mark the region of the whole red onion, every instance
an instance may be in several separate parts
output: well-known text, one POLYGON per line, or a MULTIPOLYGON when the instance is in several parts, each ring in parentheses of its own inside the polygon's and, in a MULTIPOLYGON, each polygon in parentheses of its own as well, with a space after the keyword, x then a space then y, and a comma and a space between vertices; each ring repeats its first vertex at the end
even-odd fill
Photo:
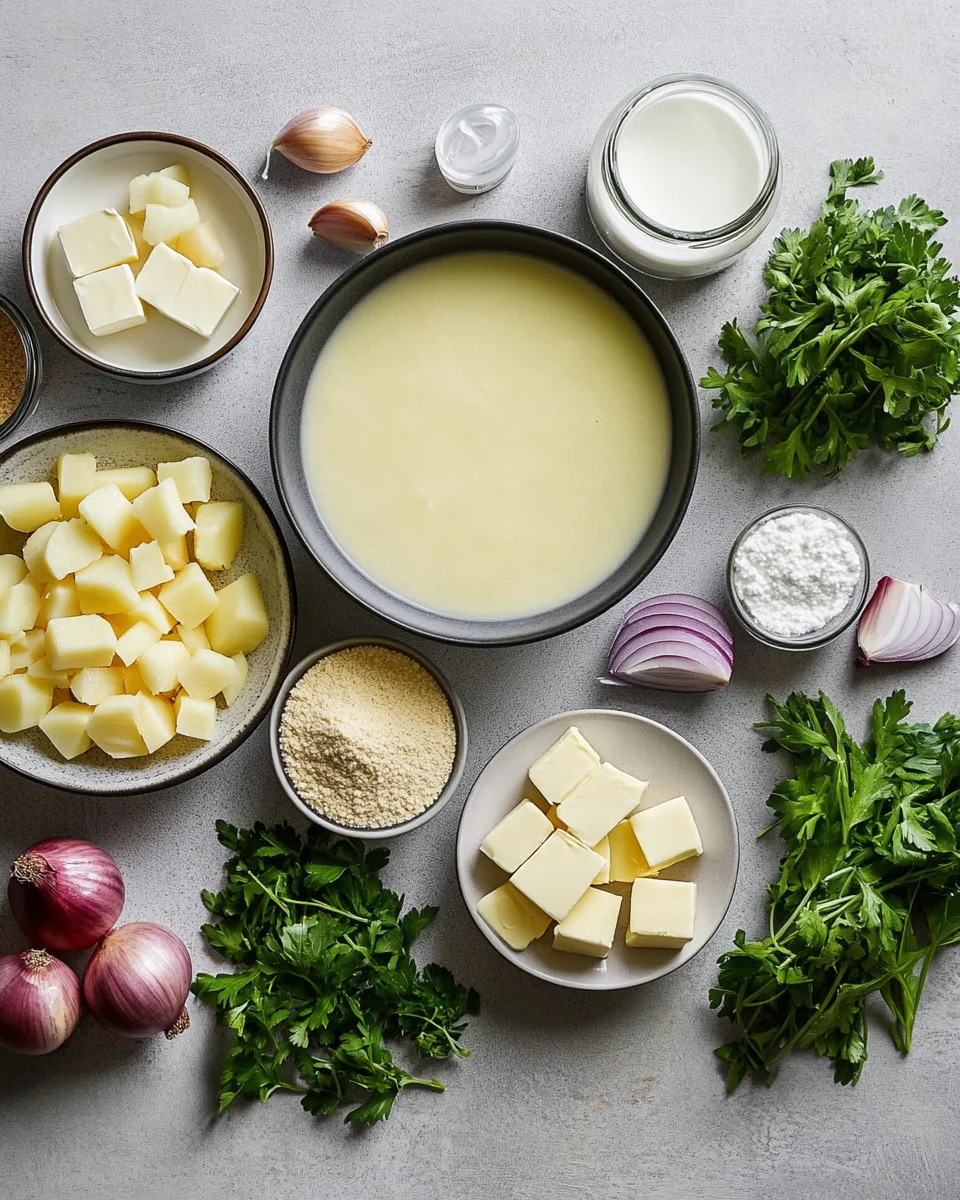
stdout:
POLYGON ((0 957, 0 1047, 28 1055, 46 1054, 60 1047, 73 1032, 79 1020, 81 1009, 81 994, 79 979, 67 965, 40 948, 0 957))
POLYGON ((189 1027, 189 1017, 184 1006, 192 979, 192 963, 186 946, 176 935, 162 926, 146 922, 134 922, 115 929, 101 941, 88 963, 83 983, 83 994, 92 1015, 106 1029, 121 1036, 143 1039, 163 1031, 170 1040, 189 1027))
POLYGON ((119 916, 124 904, 124 886, 116 861, 102 849, 84 840, 54 838, 38 842, 17 859, 13 866, 8 887, 8 898, 16 921, 30 939, 54 950, 79 950, 91 946, 111 929, 119 916))

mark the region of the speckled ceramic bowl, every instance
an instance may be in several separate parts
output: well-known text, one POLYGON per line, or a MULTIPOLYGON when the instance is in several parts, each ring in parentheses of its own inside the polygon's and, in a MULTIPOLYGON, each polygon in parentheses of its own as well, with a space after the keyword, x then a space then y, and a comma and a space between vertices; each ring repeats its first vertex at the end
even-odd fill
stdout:
MULTIPOLYGON (((193 455, 207 455, 213 470, 212 499, 242 501, 245 508, 245 531, 240 551, 230 571, 215 574, 218 589, 250 570, 257 574, 270 617, 270 631, 264 643, 249 657, 249 678, 243 691, 231 708, 219 708, 216 739, 206 743, 178 736, 152 756, 115 761, 95 747, 73 761, 64 761, 38 728, 13 735, 0 734, 0 762, 12 770, 53 787, 98 795, 121 795, 157 790, 197 775, 226 756, 246 739, 265 715, 284 676, 295 628, 295 596, 291 562, 279 528, 258 490, 241 470, 203 442, 178 432, 142 423, 91 422, 58 428, 21 441, 0 454, 0 485, 54 478, 57 459, 63 453, 83 451, 94 453, 101 467, 110 468, 173 461, 193 455)), ((26 538, 0 523, 0 553, 19 552, 26 538)))

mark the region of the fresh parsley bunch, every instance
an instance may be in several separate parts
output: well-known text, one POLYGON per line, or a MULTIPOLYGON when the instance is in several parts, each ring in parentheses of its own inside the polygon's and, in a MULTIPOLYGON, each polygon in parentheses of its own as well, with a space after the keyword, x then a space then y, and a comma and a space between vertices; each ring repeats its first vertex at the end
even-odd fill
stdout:
POLYGON ((458 984, 447 969, 433 964, 419 970, 410 955, 411 943, 438 913, 435 907, 402 911, 403 899, 383 886, 378 875, 390 856, 382 847, 365 853, 361 844, 347 841, 330 842, 325 832, 314 825, 303 842, 289 825, 242 830, 218 820, 218 839, 234 855, 226 865, 227 884, 218 893, 202 892, 204 904, 220 921, 202 927, 210 945, 239 968, 234 974, 199 974, 192 989, 200 999, 216 1008, 218 1020, 233 1034, 221 1079, 219 1099, 221 1114, 240 1096, 263 1101, 280 1090, 300 1094, 303 1108, 316 1115, 332 1115, 341 1105, 354 1104, 344 1120, 372 1125, 388 1117, 397 1094, 411 1084, 443 1091, 441 1081, 410 1076, 394 1059, 386 1039, 409 1038, 423 1058, 469 1055, 460 1045, 467 1016, 479 1012, 479 996, 458 984))
POLYGON ((723 375, 712 366, 700 385, 717 392, 712 404, 723 412, 716 427, 736 426, 744 455, 763 454, 762 471, 802 480, 815 468, 833 475, 871 444, 909 456, 931 449, 948 424, 945 411, 960 377, 960 324, 953 318, 960 304, 960 286, 933 235, 946 218, 913 194, 894 207, 866 211, 845 192, 882 179, 871 158, 837 160, 830 165, 831 186, 819 218, 808 231, 785 229, 774 243, 764 276, 770 292, 751 342, 734 320, 724 325, 718 344, 729 370, 723 375))
POLYGON ((832 1060, 837 1083, 857 1082, 867 1057, 867 997, 877 992, 892 1015, 892 1038, 899 1051, 907 1052, 928 970, 938 949, 960 941, 960 854, 956 845, 960 818, 960 719, 947 713, 933 726, 905 723, 911 707, 901 689, 873 707, 871 739, 861 746, 846 730, 841 714, 822 692, 816 701, 795 693, 782 705, 772 700, 776 719, 759 727, 775 730, 764 750, 786 749, 793 758, 794 777, 778 783, 768 801, 787 847, 778 881, 768 890, 769 936, 749 943, 740 929, 733 948, 719 959, 719 985, 710 991, 710 1005, 736 1025, 739 1038, 715 1051, 728 1065, 728 1088, 733 1091, 749 1072, 769 1080, 778 1062, 793 1049, 812 1048, 832 1060))

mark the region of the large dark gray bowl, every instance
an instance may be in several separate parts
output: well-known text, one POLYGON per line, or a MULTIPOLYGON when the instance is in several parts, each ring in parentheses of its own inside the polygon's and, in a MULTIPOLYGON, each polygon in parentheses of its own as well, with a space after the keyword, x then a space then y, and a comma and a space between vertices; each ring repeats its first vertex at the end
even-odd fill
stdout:
POLYGON ((696 391, 680 345, 656 306, 624 272, 587 246, 549 231, 508 222, 481 221, 452 223, 420 231, 382 248, 336 279, 304 318, 284 357, 274 390, 271 417, 271 455, 278 491, 289 518, 309 552, 339 586, 365 606, 406 629, 438 639, 464 644, 495 645, 522 643, 559 634, 596 617, 625 596, 651 571, 673 539, 684 515, 694 485, 699 455, 699 421, 696 391), (468 251, 502 251, 528 254, 576 272, 606 292, 629 313, 654 347, 666 380, 673 421, 672 457, 665 491, 651 525, 627 560, 607 579, 587 593, 545 613, 503 620, 466 619, 428 610, 391 592, 357 567, 327 532, 306 478, 301 451, 301 430, 305 393, 311 371, 328 338, 345 315, 374 288, 401 271, 437 257, 468 251))

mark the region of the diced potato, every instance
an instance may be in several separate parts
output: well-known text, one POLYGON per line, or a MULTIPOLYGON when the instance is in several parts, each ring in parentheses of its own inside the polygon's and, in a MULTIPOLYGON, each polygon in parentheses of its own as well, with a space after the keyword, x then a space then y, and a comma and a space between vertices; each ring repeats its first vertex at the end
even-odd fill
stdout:
POLYGON ((194 699, 213 699, 236 680, 237 668, 232 659, 210 650, 202 649, 193 654, 189 662, 180 670, 178 678, 179 682, 189 696, 194 699))
POLYGON ((28 573, 26 564, 20 556, 13 554, 2 554, 0 558, 0 596, 13 585, 22 581, 28 573))
POLYGON ((176 735, 176 718, 173 703, 163 697, 153 696, 146 692, 140 692, 137 697, 137 725, 148 752, 152 754, 176 735))
POLYGON ((223 688, 222 695, 227 708, 233 705, 242 691, 247 681, 249 668, 247 658, 242 652, 232 656, 232 661, 237 669, 237 673, 232 682, 223 688))
POLYGON ((176 731, 180 735, 202 740, 211 740, 215 737, 216 715, 217 710, 215 699, 195 700, 182 692, 175 701, 176 731))
POLYGON ((174 627, 175 622, 161 603, 151 592, 141 593, 140 604, 129 615, 136 620, 142 620, 152 625, 163 635, 169 634, 174 627))
POLYGON ((60 523, 51 536, 44 553, 46 571, 54 580, 61 580, 97 561, 103 554, 102 542, 82 518, 77 517, 60 523))
POLYGON ((25 670, 31 665, 45 656, 45 635, 43 630, 31 628, 10 641, 10 659, 11 671, 15 672, 25 670))
POLYGON ((60 507, 51 485, 47 482, 0 485, 0 515, 9 527, 20 532, 32 533, 47 522, 60 519, 61 515, 60 507))
POLYGON ((95 487, 99 488, 111 484, 115 484, 129 501, 133 501, 143 493, 157 484, 155 472, 147 467, 128 467, 97 471, 95 487))
POLYGON ((168 565, 176 571, 184 568, 190 560, 185 536, 181 536, 172 540, 160 543, 163 556, 168 565))
POLYGON ((225 570, 231 567, 242 542, 244 526, 244 506, 241 502, 220 501, 202 504, 198 507, 195 520, 196 527, 194 535, 194 557, 201 566, 208 570, 225 570))
POLYGON ((50 582, 52 578, 46 565, 45 554, 46 548, 52 536, 62 522, 56 521, 48 521, 28 537, 22 552, 24 561, 30 573, 37 582, 44 583, 50 582))
POLYGON ((210 650, 210 646, 204 628, 201 624, 192 630, 182 625, 177 625, 176 634, 191 653, 195 654, 200 649, 210 650))
POLYGON ((212 484, 212 471, 210 461, 204 456, 194 456, 179 461, 158 463, 157 476, 159 481, 169 478, 174 479, 181 502, 185 505, 196 501, 209 502, 212 484))
POLYGON ((136 516, 151 537, 161 543, 173 542, 194 528, 194 523, 183 507, 175 482, 169 478, 144 492, 134 500, 133 505, 136 516))
POLYGON ((96 706, 110 697, 124 693, 122 669, 114 667, 86 667, 75 673, 70 681, 70 691, 77 701, 85 705, 96 706))
POLYGON ((138 665, 134 664, 130 666, 123 668, 123 689, 125 693, 135 695, 140 691, 144 690, 144 686, 141 673, 138 665))
POLYGON ((50 666, 49 661, 45 655, 29 665, 26 673, 30 676, 42 681, 49 683, 56 689, 68 689, 70 682, 69 673, 65 671, 54 671, 50 666))
POLYGON ((218 606, 206 622, 206 631, 212 649, 229 657, 238 653, 251 654, 265 639, 269 631, 269 620, 256 574, 247 573, 217 592, 218 606))
POLYGON ((52 619, 47 626, 45 640, 47 657, 53 670, 72 670, 92 666, 107 667, 112 664, 115 653, 116 635, 104 617, 97 615, 78 616, 52 619))
POLYGON ((67 519, 77 517, 79 502, 98 486, 96 482, 97 462, 93 454, 85 452, 63 454, 58 458, 57 473, 57 490, 62 516, 67 519))
POLYGON ((132 504, 114 483, 98 487, 79 503, 80 514, 87 523, 110 548, 117 552, 123 552, 135 539, 140 540, 146 535, 134 512, 132 504))
POLYGON ((134 214, 144 211, 147 204, 157 204, 169 207, 177 207, 185 204, 189 197, 189 185, 161 172, 154 172, 149 174, 139 176, 130 181, 130 212, 134 214))
POLYGON ((176 207, 147 202, 145 210, 144 239, 153 247, 161 242, 170 242, 200 223, 199 213, 195 202, 191 198, 176 207))
POLYGON ((134 585, 140 593, 174 579, 174 571, 165 560, 159 542, 150 541, 132 548, 129 555, 134 585))
POLYGON ((130 564, 118 555, 106 555, 96 562, 78 572, 74 576, 81 612, 87 614, 96 613, 106 615, 129 612, 140 604, 140 595, 133 585, 130 564))
POLYGON ((42 602, 41 591, 28 574, 24 579, 10 587, 0 595, 0 637, 15 637, 26 630, 34 629, 42 602))
POLYGON ((38 722, 40 728, 64 759, 71 760, 87 751, 92 744, 87 732, 88 720, 93 711, 90 707, 70 701, 59 703, 48 711, 38 722))
POLYGON ((177 252, 188 258, 197 266, 216 270, 224 263, 225 255, 221 241, 213 224, 209 221, 202 221, 198 226, 178 236, 176 247, 177 252))
POLYGON ((187 168, 182 164, 172 164, 158 172, 163 176, 168 176, 189 187, 191 186, 191 180, 187 168))
POLYGON ((197 563, 189 563, 184 569, 177 573, 173 581, 164 585, 159 592, 160 601, 179 623, 190 629, 196 628, 211 616, 218 604, 217 594, 197 563))
POLYGON ((10 645, 8 641, 0 639, 0 680, 11 673, 11 658, 10 645))
POLYGON ((145 621, 138 621, 127 630, 123 635, 118 638, 116 653, 127 668, 138 660, 143 651, 160 640, 162 634, 153 625, 145 621))
POLYGON ((139 657, 138 664, 143 682, 147 690, 155 695, 174 691, 177 686, 179 674, 190 660, 190 652, 179 641, 160 641, 147 648, 139 657))
POLYGON ((66 579, 49 585, 36 622, 37 627, 45 629, 51 619, 80 615, 80 608, 75 586, 72 580, 66 579))
POLYGON ((136 624, 138 618, 128 611, 128 612, 116 614, 104 614, 114 631, 118 639, 130 629, 132 625, 136 624))
POLYGON ((24 674, 11 674, 0 680, 0 732, 11 734, 35 727, 52 706, 53 685, 24 674))
POLYGON ((136 696, 116 695, 106 699, 96 707, 88 719, 87 732, 92 741, 113 759, 122 759, 145 755, 147 750, 137 724, 138 701, 136 696))

